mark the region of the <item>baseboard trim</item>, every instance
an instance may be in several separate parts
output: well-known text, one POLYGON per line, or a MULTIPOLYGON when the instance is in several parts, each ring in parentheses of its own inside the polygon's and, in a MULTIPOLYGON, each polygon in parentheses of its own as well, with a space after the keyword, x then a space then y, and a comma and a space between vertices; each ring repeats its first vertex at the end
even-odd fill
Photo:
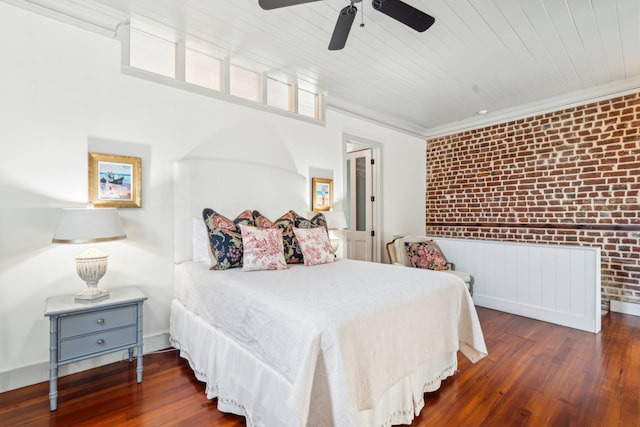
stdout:
POLYGON ((564 312, 556 311, 543 307, 524 304, 515 301, 499 299, 494 297, 477 294, 474 291, 473 300, 475 305, 482 307, 505 312, 517 315, 560 325, 593 333, 599 333, 601 326, 600 324, 601 316, 600 308, 598 306, 597 319, 592 319, 587 316, 581 317, 564 312))
POLYGON ((640 304, 632 303, 622 301, 614 300, 610 300, 610 311, 624 314, 628 314, 636 316, 640 316, 640 304))
MULTIPOLYGON (((0 373, 0 393, 20 388, 49 380, 49 360, 34 364, 20 367, 6 371, 0 373)), ((124 350, 121 352, 116 352, 106 355, 60 366, 58 370, 58 376, 60 377, 124 360, 128 359, 128 351, 124 350)), ((145 337, 143 350, 145 355, 166 348, 171 347, 169 340, 169 332, 151 336, 145 337)))

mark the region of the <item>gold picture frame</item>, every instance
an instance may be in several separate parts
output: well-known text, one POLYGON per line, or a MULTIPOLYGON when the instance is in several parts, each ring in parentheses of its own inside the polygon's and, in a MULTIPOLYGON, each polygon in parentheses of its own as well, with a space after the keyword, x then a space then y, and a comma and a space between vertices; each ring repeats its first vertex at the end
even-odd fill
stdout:
POLYGON ((97 153, 88 153, 88 189, 89 201, 96 207, 135 208, 141 208, 141 158, 97 153))
POLYGON ((333 205, 333 179, 316 178, 312 178, 312 211, 328 211, 332 209, 333 205))

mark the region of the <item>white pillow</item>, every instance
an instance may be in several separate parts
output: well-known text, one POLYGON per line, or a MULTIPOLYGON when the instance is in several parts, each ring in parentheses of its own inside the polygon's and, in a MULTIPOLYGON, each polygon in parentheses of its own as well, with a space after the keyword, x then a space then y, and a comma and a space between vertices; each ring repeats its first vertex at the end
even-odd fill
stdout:
POLYGON ((278 227, 272 228, 261 228, 239 224, 242 236, 243 256, 242 270, 247 271, 270 270, 279 270, 288 269, 284 254, 284 249, 282 233, 282 229, 278 227))
POLYGON ((192 260, 195 262, 201 262, 210 265, 211 261, 210 252, 210 247, 208 234, 206 226, 202 218, 192 217, 192 260))
POLYGON ((316 227, 314 228, 294 228, 294 233, 297 240, 304 259, 305 266, 309 266, 327 263, 336 261, 325 227, 316 227))

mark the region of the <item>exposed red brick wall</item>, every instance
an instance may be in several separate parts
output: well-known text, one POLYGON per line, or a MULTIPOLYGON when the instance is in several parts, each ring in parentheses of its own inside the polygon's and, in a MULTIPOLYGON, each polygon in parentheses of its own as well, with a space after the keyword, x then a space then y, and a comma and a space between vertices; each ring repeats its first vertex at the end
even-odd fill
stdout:
POLYGON ((602 278, 603 306, 611 299, 640 303, 640 93, 438 138, 427 141, 426 231, 427 235, 524 242, 597 246, 602 248, 602 278))

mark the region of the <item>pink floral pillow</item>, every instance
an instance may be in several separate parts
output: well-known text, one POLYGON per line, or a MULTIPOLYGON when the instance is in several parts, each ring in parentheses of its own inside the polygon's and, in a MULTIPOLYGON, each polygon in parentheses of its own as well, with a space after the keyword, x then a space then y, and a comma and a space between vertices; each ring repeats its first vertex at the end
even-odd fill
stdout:
POLYGON ((425 241, 423 242, 405 242, 408 257, 413 267, 418 268, 434 270, 450 270, 450 264, 446 261, 439 248, 433 241, 425 241))
POLYGON ((240 225, 243 245, 243 260, 242 271, 272 270, 288 269, 284 256, 284 251, 282 234, 282 230, 278 228, 260 228, 244 225, 240 225))
POLYGON ((326 229, 323 227, 317 227, 315 228, 294 228, 294 233, 300 247, 303 257, 305 266, 309 266, 332 262, 335 262, 335 256, 332 250, 326 229))

